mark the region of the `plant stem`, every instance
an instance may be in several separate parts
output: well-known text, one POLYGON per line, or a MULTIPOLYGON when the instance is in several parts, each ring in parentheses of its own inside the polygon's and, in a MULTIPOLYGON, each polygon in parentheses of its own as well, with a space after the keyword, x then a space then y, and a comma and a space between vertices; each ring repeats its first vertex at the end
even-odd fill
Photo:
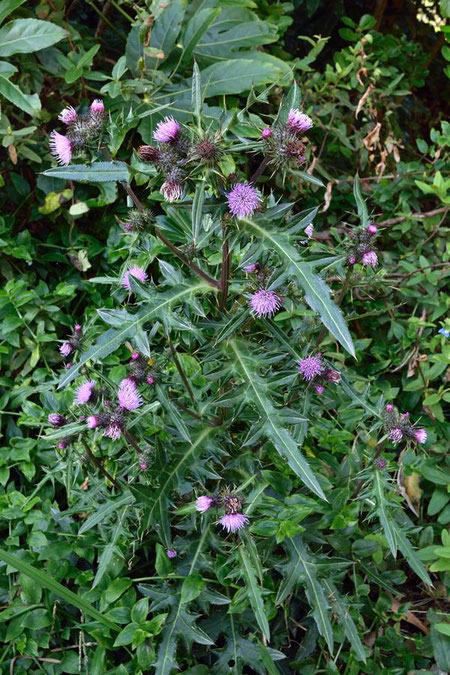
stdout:
POLYGON ((99 459, 95 457, 95 456, 90 449, 85 439, 82 437, 82 442, 89 458, 92 463, 103 475, 107 480, 111 482, 116 489, 121 490, 120 486, 117 482, 109 473, 103 466, 99 459))
POLYGON ((128 430, 124 429, 122 433, 126 439, 139 454, 144 454, 142 450, 140 448, 134 436, 128 430))
POLYGON ((252 176, 250 180, 251 183, 255 183, 259 178, 265 169, 269 162, 269 158, 268 157, 264 157, 259 166, 255 172, 252 176))
POLYGON ((195 397, 180 362, 176 351, 168 335, 166 335, 171 352, 176 366, 182 380, 185 386, 191 400, 194 406, 196 406, 196 402, 195 397))
POLYGON ((219 307, 220 311, 224 311, 225 309, 229 286, 230 257, 229 244, 227 236, 226 224, 222 221, 222 261, 221 272, 220 287, 221 289, 219 301, 219 307))

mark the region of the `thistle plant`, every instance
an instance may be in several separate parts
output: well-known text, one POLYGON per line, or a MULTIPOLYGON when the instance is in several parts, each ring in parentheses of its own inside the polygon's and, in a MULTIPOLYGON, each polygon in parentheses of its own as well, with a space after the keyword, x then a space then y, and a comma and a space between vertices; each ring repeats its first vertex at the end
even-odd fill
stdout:
MULTIPOLYGON (((136 547, 145 545, 157 573, 144 580, 128 560, 128 575, 153 583, 139 584, 139 593, 152 600, 150 612, 165 607, 160 636, 151 642, 156 672, 169 675, 178 665, 181 639, 209 646, 211 662, 216 664, 233 649, 240 650, 240 661, 263 673, 262 664, 284 658, 282 644, 271 645, 271 626, 289 614, 298 588, 307 590, 299 606, 329 655, 346 638, 360 663, 366 658, 357 617, 348 611, 344 581, 350 581, 349 569, 363 575, 345 537, 357 530, 359 518, 375 517, 374 528, 394 557, 399 550, 424 585, 431 581, 408 541, 406 527, 395 519, 399 509, 385 460, 380 457, 386 441, 424 443, 428 435, 393 408, 360 394, 353 383, 355 347, 340 304, 352 285, 355 263, 374 268, 380 262, 374 246, 377 233, 355 178, 356 224, 350 244, 336 256, 314 238, 313 220, 318 208, 305 210, 269 181, 278 168, 287 182, 298 165, 306 163, 307 134, 314 131, 314 118, 300 109, 298 88, 290 92, 257 141, 242 142, 220 119, 209 123, 202 112, 199 75, 194 71, 192 121, 177 121, 175 113, 158 121, 153 132, 154 144, 138 148, 133 170, 150 165, 149 177, 132 188, 127 157, 110 163, 127 195, 129 212, 117 227, 128 259, 110 266, 108 277, 91 281, 111 284, 111 305, 98 310, 98 317, 76 317, 81 322, 59 350, 72 361, 70 369, 62 366, 55 409, 50 411, 48 439, 56 441, 63 466, 77 456, 87 458, 105 499, 124 499, 125 509, 116 516, 136 530, 136 547), (340 465, 326 447, 307 446, 308 432, 325 415, 339 427, 339 411, 356 405, 378 440, 363 450, 358 465, 350 452, 340 465), (217 627, 207 617, 198 622, 199 612, 210 613, 216 596, 206 587, 213 576, 225 589, 217 603, 232 606, 231 612, 217 611, 217 627), (322 552, 326 541, 339 529, 339 564, 322 552), (343 513, 331 517, 336 496, 328 476, 335 472, 343 513), (338 273, 342 285, 333 295, 325 279, 331 270, 338 273), (73 403, 67 405, 66 388, 73 391, 73 403), (254 650, 264 645, 263 662, 254 650)), ((78 122, 86 135, 93 116, 104 124, 106 112, 91 108, 86 120, 67 108, 61 115, 72 149, 77 149, 71 129, 78 122)), ((95 584, 108 584, 110 566, 104 564, 95 584)), ((91 170, 110 160, 106 141, 101 162, 92 161, 91 170)), ((59 161, 66 160, 61 141, 52 136, 51 150, 60 144, 59 161)))

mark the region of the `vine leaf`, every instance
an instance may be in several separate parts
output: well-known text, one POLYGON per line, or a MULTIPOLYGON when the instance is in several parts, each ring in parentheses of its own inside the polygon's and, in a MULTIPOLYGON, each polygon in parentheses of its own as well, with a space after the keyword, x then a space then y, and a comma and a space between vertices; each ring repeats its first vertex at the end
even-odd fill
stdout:
POLYGON ((323 323, 335 338, 351 355, 355 357, 355 351, 351 336, 339 307, 331 300, 329 288, 324 281, 313 269, 318 263, 310 263, 302 261, 296 248, 290 244, 288 236, 282 232, 270 230, 266 225, 259 221, 244 218, 243 220, 251 231, 260 237, 265 247, 275 251, 282 259, 286 266, 284 272, 295 277, 303 289, 306 301, 312 309, 319 314, 323 323))

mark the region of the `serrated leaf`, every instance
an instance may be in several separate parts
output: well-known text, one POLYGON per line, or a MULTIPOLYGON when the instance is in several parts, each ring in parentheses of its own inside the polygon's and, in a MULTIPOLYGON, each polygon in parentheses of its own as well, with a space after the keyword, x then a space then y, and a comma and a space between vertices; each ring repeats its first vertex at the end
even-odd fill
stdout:
POLYGON ((41 174, 48 177, 69 180, 92 183, 98 183, 116 181, 123 181, 128 182, 129 178, 129 173, 127 165, 123 162, 117 161, 109 162, 95 162, 89 165, 83 164, 75 164, 64 166, 58 166, 46 170, 41 174))
POLYGON ((387 502, 381 475, 380 471, 376 470, 375 469, 373 479, 373 491, 377 506, 376 511, 390 550, 395 559, 397 552, 396 532, 395 523, 387 509, 387 502))
POLYGON ((332 609, 337 616, 339 622, 343 627, 346 636, 352 646, 356 656, 361 661, 366 662, 366 654, 355 624, 349 612, 348 604, 340 594, 332 583, 332 582, 325 578, 321 580, 326 592, 332 609))
POLYGON ((77 535, 81 535, 88 531, 104 520, 107 516, 116 511, 121 507, 125 505, 130 504, 134 501, 134 497, 128 493, 117 499, 111 499, 95 509, 93 514, 87 518, 81 526, 77 535))
POLYGON ((286 273, 294 276, 304 291, 306 301, 314 311, 318 312, 322 321, 331 333, 351 355, 355 357, 355 351, 351 337, 339 307, 331 300, 329 288, 320 276, 314 273, 312 264, 301 261, 299 252, 290 244, 287 236, 283 232, 269 230, 266 226, 254 220, 244 218, 243 220, 253 232, 262 238, 263 242, 278 254, 286 264, 286 273))
POLYGON ((270 640, 270 628, 265 613, 261 590, 257 581, 257 574, 255 569, 252 564, 244 544, 239 547, 239 554, 242 566, 242 570, 246 586, 246 592, 259 627, 267 640, 270 640))

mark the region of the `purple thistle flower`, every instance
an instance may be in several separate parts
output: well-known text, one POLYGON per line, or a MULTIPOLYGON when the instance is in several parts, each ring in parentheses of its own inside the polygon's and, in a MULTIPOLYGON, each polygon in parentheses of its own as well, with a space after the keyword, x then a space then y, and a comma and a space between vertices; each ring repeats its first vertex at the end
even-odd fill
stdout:
POLYGON ((59 164, 66 165, 70 164, 72 156, 72 148, 70 140, 65 136, 56 131, 52 131, 50 135, 49 140, 50 151, 53 156, 57 158, 59 164))
POLYGON ((49 423, 53 425, 56 428, 63 426, 67 423, 67 422, 66 418, 62 415, 58 413, 52 413, 48 415, 48 419, 49 423))
POLYGON ((154 384, 155 380, 154 377, 150 376, 148 376, 147 379, 147 383, 150 385, 154 384))
POLYGON ((110 438, 112 440, 117 440, 121 435, 121 429, 120 425, 116 422, 113 422, 109 424, 105 430, 103 435, 110 438))
POLYGON ((298 368, 304 380, 309 381, 320 375, 324 372, 324 366, 321 360, 320 356, 310 356, 303 359, 298 362, 298 368))
POLYGON ((68 363, 65 365, 66 369, 70 369, 72 366, 72 364, 70 363, 68 363))
POLYGON ((394 406, 391 404, 387 404, 386 407, 386 411, 388 412, 392 412, 394 410, 394 406))
POLYGON ((183 189, 180 183, 173 181, 168 180, 163 183, 160 190, 162 194, 167 201, 171 203, 181 198, 183 193, 183 189))
POLYGON ((208 496, 204 495, 199 497, 198 497, 196 501, 196 510, 202 513, 206 512, 212 505, 214 501, 213 498, 212 498, 208 496))
POLYGON ((98 114, 100 115, 104 113, 105 109, 103 101, 100 99, 93 99, 95 100, 91 103, 90 110, 93 114, 98 114))
POLYGON ((414 431, 414 437, 417 442, 421 444, 423 444, 426 442, 427 438, 428 435, 426 430, 424 429, 417 429, 415 430, 414 431))
POLYGON ((336 384, 340 383, 341 379, 341 375, 339 371, 333 369, 329 369, 324 372, 324 378, 327 380, 332 382, 336 384))
POLYGON ((288 127, 295 132, 301 133, 306 131, 313 127, 313 123, 310 117, 298 109, 291 109, 288 115, 288 127))
POLYGON ((95 382, 92 380, 88 380, 83 383, 78 387, 75 398, 75 402, 80 405, 87 403, 91 399, 95 385, 95 382))
POLYGON ((257 208, 262 200, 258 191, 253 187, 247 183, 237 183, 228 194, 227 197, 228 204, 230 211, 234 216, 239 217, 251 216, 257 208))
POLYGON ((58 442, 58 449, 63 450, 67 447, 69 443, 67 439, 65 437, 58 442))
POLYGON ((174 118, 170 116, 171 117, 165 117, 163 121, 159 122, 153 135, 154 140, 158 142, 165 143, 174 141, 178 137, 180 126, 178 122, 174 118))
POLYGON ((372 222, 367 228, 367 232, 370 234, 374 235, 375 234, 378 232, 378 228, 372 222))
POLYGON ((249 274, 257 271, 260 269, 260 265, 259 262, 257 262, 243 267, 244 271, 249 274))
POLYGON ((378 263, 378 260, 377 255, 375 251, 367 251, 369 252, 365 252, 362 256, 362 264, 366 266, 376 267, 378 263))
POLYGON ((142 404, 143 400, 141 395, 137 389, 134 381, 128 378, 121 381, 118 391, 118 401, 120 406, 125 409, 130 411, 139 408, 142 404))
POLYGON ((262 138, 265 139, 269 138, 272 136, 272 132, 270 128, 267 127, 263 129, 261 133, 262 138))
POLYGON ((354 265, 356 262, 356 257, 352 255, 348 259, 348 263, 352 265, 354 265))
POLYGON ((379 458, 374 461, 374 466, 379 469, 383 469, 385 468, 387 463, 385 459, 383 458, 379 458))
POLYGON ((167 549, 166 552, 168 558, 171 559, 175 558, 177 555, 177 551, 173 549, 167 549))
POLYGON ((261 289, 251 295, 248 303, 251 310, 258 318, 270 316, 276 312, 281 306, 281 298, 273 291, 261 289))
POLYGON ((64 342, 59 348, 59 350, 61 354, 64 358, 68 356, 72 353, 73 349, 73 345, 69 342, 64 342))
POLYGON ((124 275, 122 279, 122 285, 129 291, 131 291, 131 285, 129 279, 130 274, 144 284, 147 280, 147 276, 144 269, 138 266, 134 266, 127 270, 124 275))
POLYGON ((96 415, 92 415, 87 418, 86 422, 89 429, 94 429, 99 426, 101 422, 100 418, 96 415))
POLYGON ((311 224, 307 226, 304 231, 308 238, 311 238, 313 235, 314 230, 314 226, 311 224))
POLYGON ((143 459, 142 458, 139 462, 139 468, 143 471, 145 471, 148 467, 148 466, 147 462, 143 459))
POLYGON ((133 360, 135 360, 139 359, 140 355, 138 352, 133 352, 131 356, 132 361, 133 360))
POLYGON ((75 332, 79 332, 82 331, 82 326, 79 324, 75 324, 74 328, 75 332))
POLYGON ((249 522, 248 518, 244 514, 236 513, 231 513, 225 515, 218 521, 221 526, 226 530, 233 533, 239 530, 245 526, 249 522))
POLYGON ((59 114, 58 119, 64 123, 64 124, 68 125, 72 124, 76 120, 78 116, 76 111, 75 110, 72 106, 67 106, 67 107, 63 109, 61 113, 59 114))
POLYGON ((396 444, 401 441, 403 437, 403 433, 402 429, 398 427, 395 427, 390 430, 388 435, 389 439, 390 440, 395 444, 396 444))
POLYGON ((317 394, 321 395, 324 391, 324 389, 323 385, 319 384, 315 384, 317 385, 314 385, 314 388, 317 393, 317 394))

